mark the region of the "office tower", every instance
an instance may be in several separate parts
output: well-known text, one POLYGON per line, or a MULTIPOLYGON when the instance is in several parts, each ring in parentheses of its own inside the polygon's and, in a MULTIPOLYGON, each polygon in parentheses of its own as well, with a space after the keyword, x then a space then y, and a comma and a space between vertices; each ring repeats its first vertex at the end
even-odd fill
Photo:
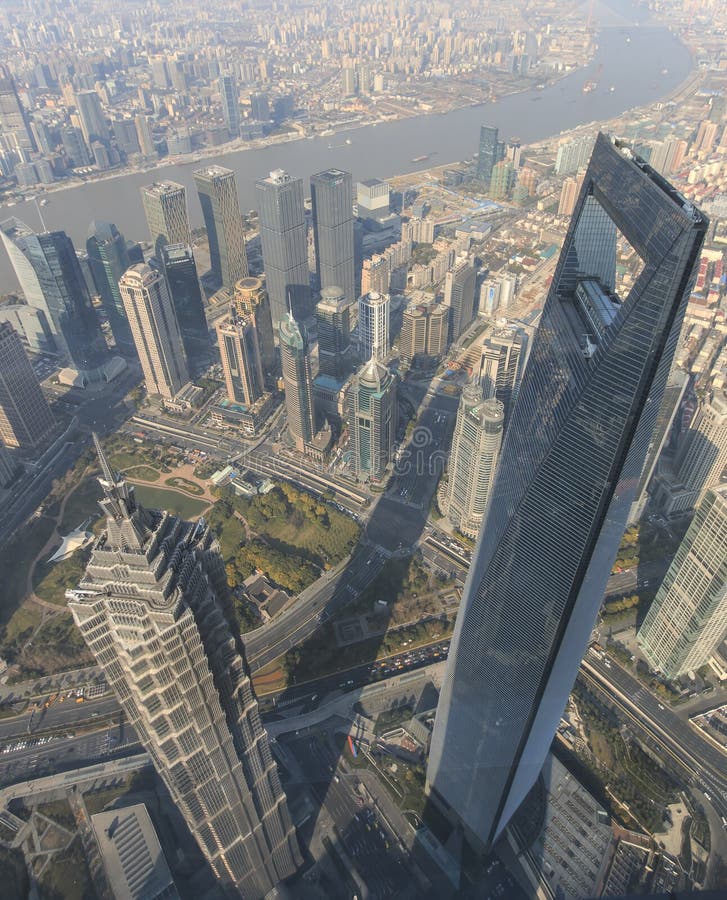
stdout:
MULTIPOLYGON (((9 486, 15 478, 18 472, 19 467, 11 452, 0 442, 0 488, 5 488, 9 486)), ((0 416, 3 414, 0 411, 0 416)))
POLYGON ((344 67, 342 70, 342 90, 344 98, 355 96, 357 92, 357 83, 356 72, 353 67, 344 67))
POLYGON ((270 111, 267 93, 256 92, 251 94, 250 98, 251 106, 251 116, 255 121, 262 122, 268 122, 270 119, 270 111))
POLYGON ((521 376, 525 345, 524 335, 515 327, 506 327, 494 330, 483 343, 480 367, 477 379, 480 383, 483 396, 487 398, 495 398, 503 403, 506 423, 514 406, 521 376))
POLYGON ((360 297, 358 304, 358 341, 359 353, 363 361, 367 360, 374 355, 381 359, 387 356, 390 346, 390 295, 372 291, 360 297))
POLYGON ((103 305, 115 342, 117 350, 124 355, 137 355, 119 288, 119 280, 130 265, 126 242, 125 238, 112 223, 95 221, 90 224, 86 245, 88 261, 96 291, 101 297, 103 305))
POLYGON ((677 469, 676 480, 687 491, 693 495, 692 506, 695 506, 699 498, 707 488, 719 483, 727 463, 727 394, 723 391, 714 391, 700 401, 678 454, 676 462, 677 469))
POLYGON ((307 318, 311 313, 311 296, 307 257, 307 243, 302 179, 293 179, 284 170, 274 170, 267 178, 256 181, 262 251, 264 262, 267 288, 270 299, 273 323, 277 326, 286 319, 289 309, 297 321, 307 318))
POLYGON ((112 120, 112 131, 118 150, 127 157, 140 153, 140 145, 134 120, 130 118, 112 120))
POLYGON ((361 291, 362 295, 374 292, 382 294, 387 294, 389 290, 391 277, 391 271, 389 258, 383 255, 375 254, 370 259, 363 260, 361 271, 361 291))
POLYGON ((415 302, 406 307, 403 313, 402 327, 399 340, 400 361, 408 365, 425 365, 439 358, 446 351, 448 335, 449 309, 443 304, 415 302))
POLYGON ((165 278, 162 273, 145 264, 138 264, 131 267, 120 279, 120 290, 143 371, 147 393, 171 400, 190 379, 178 323, 165 278))
POLYGON ((248 276, 248 268, 243 223, 240 210, 234 172, 220 166, 212 165, 194 172, 193 175, 203 213, 209 244, 212 275, 216 285, 231 289, 241 279, 248 276))
POLYGON ((575 204, 577 200, 579 191, 579 187, 577 178, 569 177, 564 180, 561 191, 558 210, 558 215, 563 216, 571 216, 575 208, 575 204))
POLYGON ((478 153, 476 176, 479 181, 489 188, 493 168, 500 158, 500 143, 498 139, 498 131, 497 127, 483 125, 480 130, 479 148, 478 153))
POLYGON ((509 199, 516 182, 516 173, 512 163, 506 160, 500 160, 493 166, 489 189, 489 195, 492 199, 499 200, 509 199))
POLYGON ((370 179, 357 183, 357 205, 359 218, 364 220, 381 221, 390 215, 390 190, 388 182, 377 179, 370 179))
POLYGON ((652 478, 654 477, 663 450, 669 439, 677 413, 681 405, 690 378, 680 369, 673 369, 668 379, 659 413, 656 420, 652 437, 647 454, 643 470, 640 477, 631 511, 629 522, 634 524, 643 514, 651 493, 652 478))
POLYGON ((161 260, 161 250, 168 244, 184 244, 191 247, 191 232, 187 212, 186 193, 183 185, 170 181, 161 181, 141 188, 143 205, 152 243, 157 257, 161 260))
POLYGON ((470 538, 476 538, 482 525, 499 458, 504 426, 504 405, 494 398, 483 399, 480 387, 475 384, 469 384, 462 391, 453 437, 448 469, 448 479, 442 493, 443 499, 442 510, 453 526, 470 538))
POLYGON ((108 351, 72 241, 62 230, 35 234, 28 226, 13 217, 0 224, 0 234, 28 304, 39 310, 48 326, 58 351, 66 355, 71 365, 81 373, 94 374, 109 360, 108 351))
POLYGON ((469 259, 457 263, 454 269, 447 272, 445 280, 444 305, 450 309, 449 324, 449 344, 454 343, 458 340, 470 325, 474 317, 475 294, 476 284, 476 272, 469 259))
POLYGON ((228 591, 219 545, 204 521, 188 522, 161 510, 146 510, 137 502, 133 487, 111 469, 96 438, 101 468, 102 506, 107 526, 95 543, 79 589, 67 592, 68 606, 84 638, 185 821, 223 888, 247 900, 259 900, 301 863, 294 830, 266 733, 262 726, 239 636, 232 631, 225 611, 228 591))
POLYGON ((75 93, 75 102, 78 110, 82 132, 86 144, 90 147, 97 141, 107 145, 109 141, 109 131, 98 94, 95 90, 84 90, 75 93))
POLYGON ((156 155, 156 151, 151 130, 147 116, 143 114, 137 114, 134 119, 137 137, 141 152, 144 156, 151 157, 156 155))
POLYGON ((351 174, 337 169, 328 169, 311 177, 311 198, 316 260, 316 270, 321 290, 334 286, 341 288, 348 302, 352 303, 356 300, 354 284, 354 240, 351 174))
POLYGON ((166 278, 189 366, 196 372, 201 371, 209 364, 211 353, 211 345, 196 265, 191 248, 182 244, 168 244, 162 251, 161 261, 166 278))
POLYGON ((228 399, 235 403, 243 403, 250 407, 264 394, 264 376, 258 344, 256 330, 252 321, 243 317, 233 310, 232 314, 216 325, 218 344, 226 386, 228 399))
POLYGON ((167 59, 163 56, 159 55, 151 58, 150 61, 151 72, 153 85, 161 90, 167 90, 171 85, 167 64, 167 59))
POLYGON ((349 370, 350 334, 350 318, 351 304, 342 290, 336 286, 330 286, 321 290, 321 298, 316 307, 317 330, 318 334, 319 373, 341 380, 345 378, 349 370))
POLYGON ((430 800, 477 845, 492 846, 535 782, 553 738, 590 635, 626 522, 664 391, 708 222, 696 209, 624 145, 599 134, 554 275, 503 445, 486 515, 464 589, 433 732, 427 777, 430 800), (623 303, 614 297, 617 231, 643 258, 644 267, 623 303), (578 288, 583 279, 600 279, 603 291, 596 305, 578 288))
POLYGON ((387 465, 392 461, 397 424, 397 400, 396 379, 385 365, 373 356, 355 376, 349 392, 349 420, 355 472, 360 480, 382 481, 387 465))
POLYGON ((559 175, 569 175, 574 174, 586 166, 593 147, 593 140, 589 137, 582 137, 565 142, 559 146, 556 154, 555 173, 559 175))
POLYGON ((672 679, 705 665, 724 638, 727 628, 727 487, 718 487, 706 492, 638 633, 638 641, 645 656, 652 666, 672 679))
POLYGON ((279 369, 278 357, 275 347, 270 302, 263 277, 250 277, 241 280, 236 283, 233 294, 233 305, 238 314, 254 322, 263 369, 265 376, 266 385, 269 390, 274 390, 279 369))
POLYGON ((16 331, 8 322, 0 322, 0 444, 13 448, 34 449, 48 437, 56 425, 47 401, 42 392, 37 378, 16 331))
POLYGON ((297 450, 303 453, 312 442, 316 432, 315 412, 313 398, 312 377, 310 355, 307 337, 292 315, 288 315, 279 325, 279 342, 288 426, 289 432, 297 450))
POLYGON ((223 116, 231 139, 239 137, 240 133, 240 121, 239 100, 237 87, 233 77, 229 75, 225 75, 219 78, 219 88, 221 96, 223 116))
POLYGON ((72 126, 66 126, 61 129, 60 134, 61 140, 65 154, 72 167, 83 167, 91 164, 92 159, 90 155, 90 151, 86 146, 80 129, 72 126))
POLYGON ((0 132, 11 138, 15 150, 22 152, 31 152, 37 150, 37 146, 29 125, 28 115, 20 100, 14 78, 7 66, 0 64, 0 132))

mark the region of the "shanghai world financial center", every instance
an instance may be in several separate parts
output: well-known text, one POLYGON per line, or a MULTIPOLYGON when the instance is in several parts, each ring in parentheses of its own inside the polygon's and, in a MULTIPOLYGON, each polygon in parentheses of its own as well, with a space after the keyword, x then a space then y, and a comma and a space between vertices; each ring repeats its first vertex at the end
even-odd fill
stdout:
POLYGON ((702 214, 630 150, 601 134, 598 138, 559 259, 503 446, 499 468, 464 590, 437 712, 427 773, 427 786, 432 803, 476 846, 493 846, 538 778, 583 657, 625 527, 669 373, 707 224, 702 214), (627 296, 616 295, 616 248, 619 231, 640 257, 643 267, 627 296))

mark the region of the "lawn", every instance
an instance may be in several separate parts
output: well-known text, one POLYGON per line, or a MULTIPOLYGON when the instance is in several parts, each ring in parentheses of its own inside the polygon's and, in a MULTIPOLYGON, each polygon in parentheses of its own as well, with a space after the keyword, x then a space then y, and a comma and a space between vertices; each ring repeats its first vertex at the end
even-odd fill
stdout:
POLYGON ((87 477, 69 497, 66 503, 63 516, 59 524, 60 535, 65 535, 79 527, 88 517, 97 516, 101 513, 98 502, 104 493, 96 477, 87 477))
POLYGON ((91 549, 78 550, 68 559, 53 563, 42 561, 37 564, 34 574, 34 592, 42 599, 60 606, 65 606, 65 591, 76 587, 82 578, 89 555, 91 549))
POLYGON ((25 648, 14 661, 18 664, 22 678, 36 678, 81 667, 92 663, 93 659, 72 619, 70 612, 64 610, 47 620, 37 631, 31 645, 25 648))
POLYGON ((234 556, 245 536, 244 526, 240 519, 233 515, 226 516, 220 503, 213 506, 208 515, 209 524, 219 540, 223 557, 227 561, 234 556))
MULTIPOLYGON (((166 509, 171 513, 186 519, 195 519, 210 505, 207 501, 201 501, 187 496, 170 488, 154 487, 148 485, 136 484, 135 489, 137 498, 145 507, 153 509, 166 509)), ((133 477, 128 480, 133 482, 133 477)))
POLYGON ((0 552, 0 571, 3 576, 3 585, 0 595, 2 599, 0 609, 0 624, 7 623, 13 615, 26 595, 27 574, 31 564, 54 530, 55 525, 53 520, 42 516, 27 524, 0 552))
POLYGON ((38 882, 39 893, 42 900, 61 898, 65 900, 86 900, 96 895, 93 886, 79 838, 76 838, 70 848, 54 856, 44 871, 38 882))
POLYGON ((133 477, 137 478, 141 480, 155 482, 159 480, 160 474, 156 469, 150 466, 142 464, 143 465, 134 465, 124 470, 126 475, 133 473, 133 477))

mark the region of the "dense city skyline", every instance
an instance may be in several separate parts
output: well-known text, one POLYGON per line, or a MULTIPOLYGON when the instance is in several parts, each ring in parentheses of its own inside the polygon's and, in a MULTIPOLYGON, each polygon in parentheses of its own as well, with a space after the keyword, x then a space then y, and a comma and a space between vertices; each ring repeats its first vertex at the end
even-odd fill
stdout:
POLYGON ((146 897, 452 900, 717 895, 727 890, 727 67, 727 18, 720 0, 476 3, 229 4, 90 0, 10 0, 0 12, 0 868, 11 900, 146 897))

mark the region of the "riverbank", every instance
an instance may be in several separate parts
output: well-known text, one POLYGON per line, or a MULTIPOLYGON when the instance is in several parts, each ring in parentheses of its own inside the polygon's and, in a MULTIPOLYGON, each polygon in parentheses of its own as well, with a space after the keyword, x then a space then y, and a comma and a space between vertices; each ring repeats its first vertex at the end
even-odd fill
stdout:
MULTIPOLYGON (((666 28, 634 28, 628 45, 619 29, 608 29, 599 36, 599 49, 587 67, 564 76, 542 89, 509 94, 495 103, 472 105, 441 114, 419 114, 408 118, 342 127, 338 132, 351 136, 351 144, 321 136, 304 138, 295 133, 266 140, 264 146, 240 148, 232 145, 195 154, 180 166, 162 160, 152 168, 116 171, 100 179, 60 186, 47 195, 51 201, 42 208, 43 223, 34 202, 20 202, 0 208, 0 218, 14 215, 28 223, 31 228, 64 229, 79 247, 85 243, 89 223, 94 219, 111 219, 127 238, 144 239, 148 231, 138 190, 151 180, 172 179, 187 187, 191 227, 202 226, 203 219, 191 172, 201 163, 217 162, 235 171, 242 210, 257 208, 255 181, 277 167, 304 178, 324 168, 335 167, 351 172, 355 181, 373 177, 388 178, 421 170, 421 157, 427 157, 441 167, 470 157, 476 151, 480 125, 486 123, 498 126, 503 140, 517 136, 523 145, 532 145, 588 125, 612 122, 637 108, 643 110, 681 91, 694 66, 688 49, 666 28), (599 88, 584 94, 583 83, 598 76, 599 88), (668 75, 661 74, 668 63, 668 75)), ((17 279, 4 253, 0 257, 0 280, 12 291, 17 279)))

